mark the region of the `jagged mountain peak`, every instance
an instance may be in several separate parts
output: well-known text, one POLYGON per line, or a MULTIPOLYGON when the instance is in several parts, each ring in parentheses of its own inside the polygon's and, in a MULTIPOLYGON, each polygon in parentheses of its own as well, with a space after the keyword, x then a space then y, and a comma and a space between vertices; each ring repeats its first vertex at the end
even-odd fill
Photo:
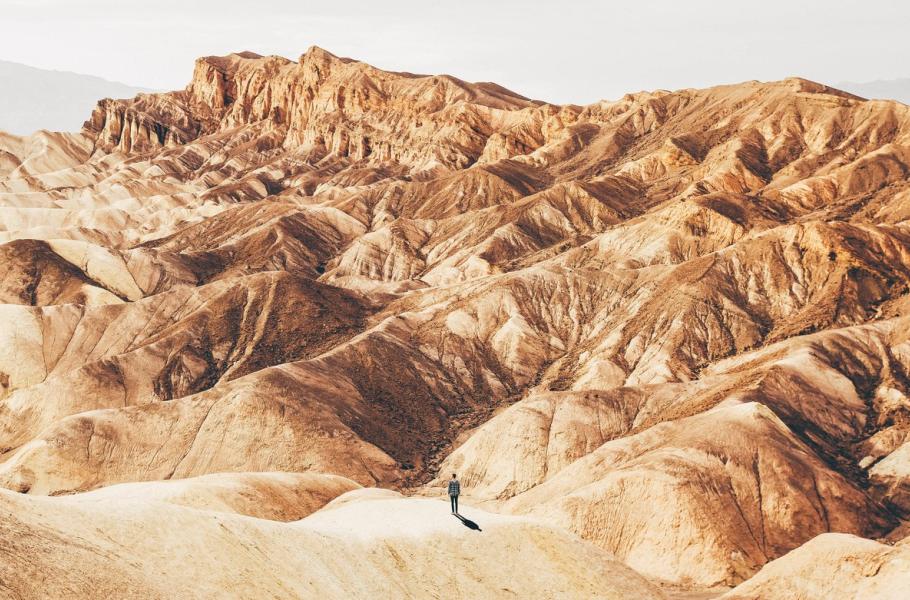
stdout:
POLYGON ((352 59, 340 57, 323 48, 316 45, 311 45, 304 53, 300 55, 298 62, 301 64, 308 61, 327 62, 332 62, 336 61, 344 63, 357 62, 352 59))

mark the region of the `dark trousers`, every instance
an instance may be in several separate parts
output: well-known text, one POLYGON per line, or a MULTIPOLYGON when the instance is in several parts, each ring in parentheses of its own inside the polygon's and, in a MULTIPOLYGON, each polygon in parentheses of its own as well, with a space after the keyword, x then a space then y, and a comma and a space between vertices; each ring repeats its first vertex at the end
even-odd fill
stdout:
POLYGON ((458 512, 458 495, 450 495, 450 499, 452 508, 452 512, 457 514, 458 512))

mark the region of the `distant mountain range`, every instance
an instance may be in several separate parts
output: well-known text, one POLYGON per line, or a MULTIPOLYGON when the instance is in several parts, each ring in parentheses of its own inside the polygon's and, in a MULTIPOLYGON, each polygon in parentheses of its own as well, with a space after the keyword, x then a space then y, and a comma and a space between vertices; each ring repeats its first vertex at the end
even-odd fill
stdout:
POLYGON ((3 83, 3 92, 0 96, 0 130, 20 135, 30 134, 39 129, 55 131, 78 131, 98 100, 105 97, 118 98, 132 97, 141 92, 149 90, 106 80, 98 77, 68 72, 41 69, 6 61, 0 61, 0 79, 3 83))
POLYGON ((900 78, 902 79, 884 80, 878 80, 864 83, 844 82, 834 85, 838 88, 869 99, 891 99, 896 100, 905 104, 910 104, 910 78, 900 78))

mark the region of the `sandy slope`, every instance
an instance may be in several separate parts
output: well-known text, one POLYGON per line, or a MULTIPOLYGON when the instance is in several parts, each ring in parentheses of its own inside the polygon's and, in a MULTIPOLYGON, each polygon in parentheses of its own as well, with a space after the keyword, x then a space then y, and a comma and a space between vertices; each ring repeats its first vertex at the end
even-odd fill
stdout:
POLYGON ((3 537, 0 545, 6 558, 0 565, 0 594, 12 598, 79 597, 167 598, 256 597, 285 598, 481 598, 662 598, 662 594, 635 573, 592 545, 552 528, 518 518, 494 515, 465 507, 464 511, 481 529, 469 529, 449 513, 446 502, 392 498, 356 500, 288 524, 193 509, 125 494, 117 503, 94 499, 28 498, 1 491, 3 537))
POLYGON ((826 598, 837 598, 847 600, 898 600, 906 597, 910 578, 910 546, 905 542, 894 547, 844 534, 824 534, 813 539, 800 548, 770 563, 751 579, 721 597, 725 600, 791 600, 820 600, 826 598))
POLYGON ((243 473, 216 473, 193 478, 122 484, 109 486, 85 493, 61 497, 61 500, 87 506, 115 506, 124 501, 137 502, 147 501, 162 502, 210 511, 224 512, 277 521, 295 521, 315 512, 339 496, 360 487, 354 482, 339 476, 316 473, 247 472, 243 473))

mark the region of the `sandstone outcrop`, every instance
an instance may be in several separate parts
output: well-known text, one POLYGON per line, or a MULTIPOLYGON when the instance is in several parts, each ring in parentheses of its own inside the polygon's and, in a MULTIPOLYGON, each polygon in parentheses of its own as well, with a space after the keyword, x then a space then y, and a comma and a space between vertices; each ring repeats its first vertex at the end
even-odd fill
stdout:
MULTIPOLYGON (((469 502, 493 512, 506 537, 482 556, 501 565, 509 545, 534 544, 555 580, 518 569, 527 585, 580 596, 611 579, 633 581, 611 556, 655 580, 682 587, 733 586, 746 595, 784 581, 785 571, 847 560, 816 545, 856 545, 837 533, 894 540, 910 510, 910 106, 867 100, 803 79, 633 94, 587 106, 559 106, 522 97, 495 85, 385 71, 313 47, 296 61, 247 53, 199 59, 187 89, 100 102, 80 134, 0 135, 0 483, 29 545, 4 548, 54 558, 83 542, 119 560, 108 585, 138 578, 150 596, 190 590, 184 571, 168 589, 130 567, 141 546, 113 549, 93 532, 96 521, 131 537, 137 532, 96 508, 103 505, 141 523, 161 512, 199 536, 193 544, 231 545, 202 509, 279 520, 296 520, 356 485, 417 494, 440 494, 448 473, 459 472, 469 502), (54 544, 27 537, 54 530, 54 544)), ((394 574, 394 553, 406 553, 425 572, 400 593, 427 596, 449 583, 425 574, 442 563, 417 551, 421 534, 375 563, 360 553, 390 533, 378 530, 365 547, 348 545, 336 522, 332 535, 309 531, 293 543, 315 548, 319 538, 366 569, 363 587, 313 578, 313 591, 354 595, 370 592, 394 574)), ((292 548, 270 539, 279 529, 230 514, 216 517, 244 530, 248 545, 281 554, 292 548)), ((301 522, 315 523, 339 511, 369 511, 371 492, 359 490, 301 522)), ((298 575, 263 584, 254 572, 248 592, 284 595, 308 589, 298 575)), ((492 570, 462 584, 465 596, 502 583, 492 570)), ((392 498, 382 501, 424 512, 431 504, 392 498)), ((225 578, 198 589, 215 593, 237 583, 225 578)))

